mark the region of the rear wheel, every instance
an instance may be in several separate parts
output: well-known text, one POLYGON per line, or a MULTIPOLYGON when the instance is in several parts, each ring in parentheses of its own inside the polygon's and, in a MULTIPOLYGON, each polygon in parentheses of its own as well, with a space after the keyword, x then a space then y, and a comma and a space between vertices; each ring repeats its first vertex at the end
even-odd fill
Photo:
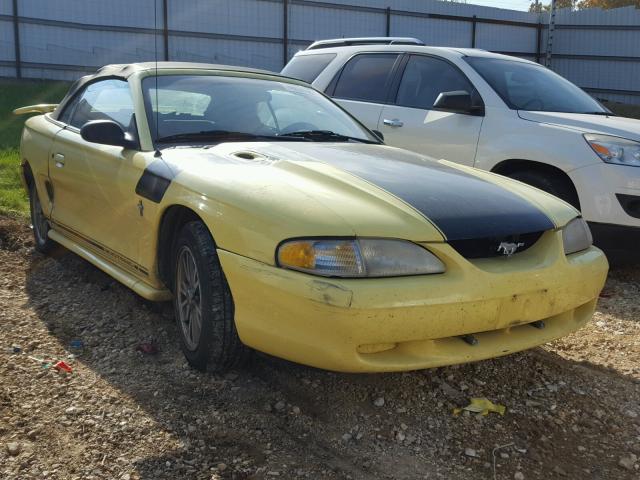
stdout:
POLYGON ((579 210, 579 200, 576 192, 571 182, 564 178, 551 174, 546 174, 529 170, 523 170, 510 173, 506 175, 511 178, 533 186, 553 195, 565 201, 579 210))
POLYGON ((213 239, 204 224, 198 220, 186 224, 180 232, 174 252, 174 308, 181 339, 182 349, 190 365, 199 370, 218 372, 227 370, 237 366, 245 360, 250 350, 242 344, 238 336, 234 320, 234 307, 231 293, 221 268, 213 239))
POLYGON ((29 193, 31 220, 33 228, 35 248, 38 251, 42 253, 49 253, 55 246, 55 242, 48 237, 48 232, 50 228, 48 219, 45 217, 35 184, 35 182, 31 182, 29 193))

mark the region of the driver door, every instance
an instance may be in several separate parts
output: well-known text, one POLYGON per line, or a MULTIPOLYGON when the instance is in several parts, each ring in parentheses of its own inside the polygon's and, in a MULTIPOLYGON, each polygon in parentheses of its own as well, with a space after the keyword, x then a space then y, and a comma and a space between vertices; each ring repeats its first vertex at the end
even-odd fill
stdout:
POLYGON ((408 58, 394 101, 390 104, 384 106, 377 128, 384 134, 385 142, 390 145, 407 149, 439 159, 445 159, 466 165, 473 166, 479 137, 484 116, 480 116, 434 110, 433 105, 439 94, 446 91, 464 90, 475 95, 475 89, 461 71, 444 59, 425 55, 412 55, 408 58))
POLYGON ((50 175, 54 192, 52 219, 56 230, 113 261, 136 268, 135 260, 139 258, 139 241, 143 220, 138 209, 135 188, 144 167, 142 155, 135 151, 107 145, 102 145, 85 141, 80 134, 81 127, 90 120, 106 119, 116 121, 125 130, 137 136, 133 111, 133 105, 128 83, 119 79, 107 79, 90 84, 73 99, 62 113, 59 119, 68 125, 56 135, 50 159, 50 175))

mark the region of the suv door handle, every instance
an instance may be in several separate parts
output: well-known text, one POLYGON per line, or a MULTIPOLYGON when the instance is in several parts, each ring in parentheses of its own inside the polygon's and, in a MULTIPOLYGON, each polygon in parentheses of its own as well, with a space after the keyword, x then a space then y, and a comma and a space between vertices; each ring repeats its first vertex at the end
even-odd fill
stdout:
POLYGON ((383 119, 383 124, 388 126, 395 127, 401 127, 403 126, 403 122, 398 119, 383 119))
POLYGON ((54 156, 54 158, 55 166, 59 168, 63 168, 65 164, 65 157, 63 154, 57 153, 54 156))

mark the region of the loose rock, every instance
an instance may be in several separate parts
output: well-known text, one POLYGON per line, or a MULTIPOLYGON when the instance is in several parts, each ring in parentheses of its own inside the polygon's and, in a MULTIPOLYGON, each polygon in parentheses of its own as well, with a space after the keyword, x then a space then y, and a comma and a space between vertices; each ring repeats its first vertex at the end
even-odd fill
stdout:
POLYGON ((622 467, 628 470, 633 470, 638 458, 635 454, 630 454, 628 455, 620 458, 619 462, 618 464, 622 467))
POLYGON ((464 452, 466 456, 471 457, 476 457, 478 456, 476 450, 471 448, 465 448, 464 452))
POLYGON ((11 443, 7 443, 6 447, 8 454, 12 456, 16 456, 20 454, 22 447, 20 443, 14 442, 9 442, 11 443))

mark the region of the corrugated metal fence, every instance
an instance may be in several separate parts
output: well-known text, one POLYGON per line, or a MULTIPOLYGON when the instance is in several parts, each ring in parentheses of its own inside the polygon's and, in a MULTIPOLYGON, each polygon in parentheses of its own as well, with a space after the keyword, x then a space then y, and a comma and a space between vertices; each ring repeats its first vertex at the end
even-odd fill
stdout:
MULTIPOLYGON (((237 64, 279 71, 289 57, 316 39, 352 36, 414 36, 430 45, 476 47, 542 61, 545 57, 547 18, 532 13, 428 0, 136 0, 0 0, 0 76, 32 78, 71 79, 109 63, 127 63, 159 59, 237 64)), ((630 103, 640 103, 640 10, 629 7, 614 10, 560 11, 557 15, 551 64, 552 68, 598 97, 630 103)))

